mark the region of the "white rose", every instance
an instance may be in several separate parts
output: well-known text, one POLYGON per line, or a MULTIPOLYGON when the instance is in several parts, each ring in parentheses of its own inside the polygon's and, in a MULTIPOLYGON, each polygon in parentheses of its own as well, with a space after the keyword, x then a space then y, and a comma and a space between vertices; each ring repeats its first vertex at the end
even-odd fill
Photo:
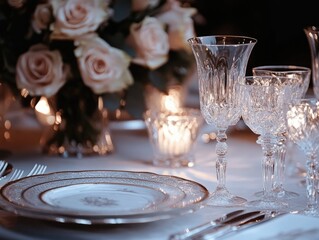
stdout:
POLYGON ((147 67, 151 69, 155 69, 167 62, 168 58, 169 46, 167 33, 164 30, 163 25, 155 18, 151 17, 147 17, 140 23, 135 23, 131 25, 130 30, 130 36, 128 40, 131 45, 133 46, 136 51, 136 56, 133 60, 134 63, 142 65, 147 67))
POLYGON ((47 28, 48 28, 50 22, 52 18, 52 14, 50 6, 50 4, 38 4, 33 15, 31 25, 35 32, 40 33, 41 33, 41 31, 47 28))
POLYGON ((63 66, 62 57, 59 51, 50 51, 46 46, 41 44, 38 44, 31 47, 28 52, 21 55, 18 60, 16 68, 16 77, 17 87, 20 89, 27 89, 30 95, 35 96, 42 96, 51 97, 63 86, 66 81, 66 72, 63 66))
POLYGON ((80 38, 76 42, 77 47, 75 50, 75 54, 78 60, 78 64, 84 84, 91 88, 94 93, 99 94, 110 92, 116 92, 126 88, 133 83, 133 78, 128 68, 130 63, 130 58, 122 51, 109 45, 101 38, 89 36, 89 37, 80 38))
POLYGON ((108 1, 102 0, 89 0, 91 1, 83 0, 50 0, 53 7, 53 12, 55 17, 55 21, 52 26, 53 34, 52 38, 61 38, 61 35, 67 38, 74 38, 90 32, 94 32, 98 28, 101 23, 107 19, 108 15, 107 7, 108 1))
POLYGON ((8 4, 12 7, 16 8, 20 8, 25 4, 25 0, 8 0, 8 4))
POLYGON ((187 41, 190 38, 195 36, 194 25, 192 17, 196 12, 196 9, 192 8, 187 8, 181 7, 180 1, 173 0, 169 0, 167 4, 164 7, 165 11, 156 16, 162 23, 167 25, 168 29, 169 41, 170 49, 175 50, 185 49, 190 51, 190 47, 187 41))

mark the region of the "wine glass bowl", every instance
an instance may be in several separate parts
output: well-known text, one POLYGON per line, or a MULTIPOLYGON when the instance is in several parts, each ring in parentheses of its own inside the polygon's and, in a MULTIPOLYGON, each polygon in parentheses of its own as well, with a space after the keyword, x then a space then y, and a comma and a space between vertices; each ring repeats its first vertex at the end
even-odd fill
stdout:
POLYGON ((310 68, 302 66, 288 65, 263 65, 265 66, 261 66, 253 67, 252 70, 254 76, 275 76, 273 77, 280 76, 288 77, 290 78, 299 80, 300 89, 299 90, 294 92, 296 100, 297 99, 303 98, 306 94, 309 87, 310 82, 311 70, 310 68))
POLYGON ((318 170, 319 166, 318 161, 319 139, 319 101, 313 97, 309 99, 303 99, 298 103, 291 106, 287 113, 287 120, 288 132, 290 139, 296 143, 300 147, 307 157, 306 166, 307 170, 306 179, 307 188, 306 186, 308 203, 306 208, 302 211, 298 212, 306 215, 319 216, 318 195, 318 181, 319 175, 318 170))
POLYGON ((218 184, 215 191, 211 195, 207 205, 216 206, 235 206, 245 203, 246 199, 231 194, 226 187, 226 169, 227 161, 226 157, 228 150, 226 132, 229 126, 234 125, 239 121, 241 115, 241 111, 238 92, 236 90, 236 86, 239 80, 245 76, 247 64, 250 54, 257 40, 253 38, 241 36, 221 35, 213 36, 195 37, 188 40, 194 54, 196 61, 199 83, 199 93, 201 113, 208 124, 216 125, 217 131, 217 142, 215 151, 217 155, 216 166, 216 172, 218 184))

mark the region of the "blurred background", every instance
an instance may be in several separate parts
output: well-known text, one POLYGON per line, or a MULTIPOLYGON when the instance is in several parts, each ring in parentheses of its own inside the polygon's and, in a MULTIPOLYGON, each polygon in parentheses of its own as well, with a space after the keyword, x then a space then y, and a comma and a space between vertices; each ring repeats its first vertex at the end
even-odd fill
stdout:
POLYGON ((195 18, 197 35, 199 36, 208 35, 225 34, 242 35, 256 38, 258 41, 251 53, 247 68, 247 75, 251 75, 251 68, 260 65, 273 65, 277 64, 306 66, 311 68, 311 58, 309 46, 303 28, 312 25, 319 25, 319 8, 313 4, 317 1, 303 0, 299 1, 277 0, 258 1, 254 0, 222 0, 218 1, 214 0, 191 0, 187 2, 197 8, 199 13, 195 18))

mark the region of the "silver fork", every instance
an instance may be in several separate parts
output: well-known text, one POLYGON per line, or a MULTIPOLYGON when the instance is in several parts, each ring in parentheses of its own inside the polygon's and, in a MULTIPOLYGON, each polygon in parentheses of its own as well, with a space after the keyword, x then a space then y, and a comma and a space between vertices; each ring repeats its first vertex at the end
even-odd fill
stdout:
POLYGON ((31 171, 26 175, 28 176, 32 176, 42 174, 46 171, 47 166, 46 165, 36 164, 35 164, 31 171))
MULTIPOLYGON (((46 165, 37 164, 36 163, 27 175, 28 176, 32 176, 42 174, 46 171, 47 167, 46 165)), ((19 169, 15 169, 10 177, 8 181, 5 182, 5 183, 16 180, 21 179, 24 173, 24 170, 19 169)), ((5 178, 6 176, 2 177, 5 178)))
POLYGON ((10 177, 8 181, 8 182, 20 179, 23 175, 24 171, 24 170, 19 169, 15 169, 13 172, 13 173, 10 177))
POLYGON ((7 162, 3 160, 1 160, 0 163, 0 179, 2 179, 4 173, 8 165, 8 162, 7 162))

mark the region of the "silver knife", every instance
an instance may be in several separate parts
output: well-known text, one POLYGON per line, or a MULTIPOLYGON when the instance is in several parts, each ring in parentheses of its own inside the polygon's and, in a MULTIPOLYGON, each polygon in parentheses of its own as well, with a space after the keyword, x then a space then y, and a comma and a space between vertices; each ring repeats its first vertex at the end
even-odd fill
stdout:
POLYGON ((281 215, 285 214, 283 212, 269 211, 264 211, 266 212, 261 212, 259 215, 250 217, 250 218, 237 222, 229 221, 220 225, 213 229, 199 233, 192 237, 191 239, 195 240, 215 240, 235 232, 241 230, 248 228, 269 220, 280 215, 281 215))
POLYGON ((229 222, 234 223, 239 222, 245 219, 250 218, 257 215, 261 213, 261 211, 253 211, 245 212, 245 210, 238 210, 226 214, 221 217, 204 224, 199 225, 193 228, 188 228, 181 232, 176 233, 170 236, 169 240, 182 240, 191 239, 195 236, 207 231, 208 230, 213 229, 219 226, 229 223, 229 222))

